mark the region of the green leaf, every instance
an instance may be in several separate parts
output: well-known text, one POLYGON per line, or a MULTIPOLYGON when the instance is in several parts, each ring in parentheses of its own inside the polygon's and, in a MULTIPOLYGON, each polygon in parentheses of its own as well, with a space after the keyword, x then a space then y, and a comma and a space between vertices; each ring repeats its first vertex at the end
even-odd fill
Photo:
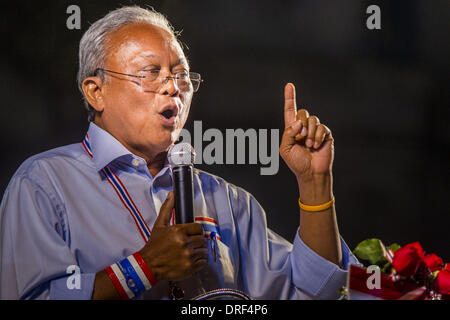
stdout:
POLYGON ((384 256, 383 251, 383 246, 382 242, 378 239, 368 239, 363 241, 359 243, 353 252, 358 259, 369 261, 368 262, 373 265, 377 265, 381 268, 386 264, 387 260, 384 256))

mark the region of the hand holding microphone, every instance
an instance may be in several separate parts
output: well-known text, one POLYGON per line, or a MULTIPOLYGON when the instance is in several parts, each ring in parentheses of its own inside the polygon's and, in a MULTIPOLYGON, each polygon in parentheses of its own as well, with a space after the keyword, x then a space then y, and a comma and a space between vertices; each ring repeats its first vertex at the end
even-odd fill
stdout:
POLYGON ((184 143, 183 145, 178 144, 171 148, 168 157, 172 167, 174 179, 174 191, 169 192, 167 199, 163 204, 153 227, 150 240, 140 252, 142 256, 157 280, 180 280, 188 278, 205 266, 208 259, 208 252, 207 241, 204 236, 202 226, 193 222, 193 188, 192 183, 193 165, 193 148, 188 144, 184 143), (174 206, 177 225, 170 226, 170 220, 174 206))

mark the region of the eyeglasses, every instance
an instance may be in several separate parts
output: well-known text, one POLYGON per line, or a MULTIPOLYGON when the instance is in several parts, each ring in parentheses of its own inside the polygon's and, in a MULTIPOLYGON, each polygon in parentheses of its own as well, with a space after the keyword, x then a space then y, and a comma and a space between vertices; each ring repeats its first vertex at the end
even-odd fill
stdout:
POLYGON ((107 72, 131 77, 138 79, 140 85, 144 91, 157 92, 161 87, 164 84, 171 79, 173 80, 176 85, 181 91, 186 92, 193 89, 193 92, 197 92, 199 88, 200 83, 204 81, 199 73, 191 72, 185 72, 185 71, 177 73, 173 76, 161 76, 159 70, 150 70, 140 71, 138 75, 134 75, 122 73, 102 68, 97 68, 95 71, 95 75, 99 71, 107 72))

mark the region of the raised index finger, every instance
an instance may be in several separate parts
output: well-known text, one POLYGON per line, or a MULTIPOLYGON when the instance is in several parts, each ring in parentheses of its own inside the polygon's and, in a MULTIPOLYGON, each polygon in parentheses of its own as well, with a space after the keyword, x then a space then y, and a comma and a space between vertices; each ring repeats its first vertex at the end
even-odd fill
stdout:
POLYGON ((285 87, 284 92, 285 101, 284 112, 285 128, 286 128, 293 124, 296 120, 297 107, 296 104, 295 87, 292 83, 288 83, 285 87))

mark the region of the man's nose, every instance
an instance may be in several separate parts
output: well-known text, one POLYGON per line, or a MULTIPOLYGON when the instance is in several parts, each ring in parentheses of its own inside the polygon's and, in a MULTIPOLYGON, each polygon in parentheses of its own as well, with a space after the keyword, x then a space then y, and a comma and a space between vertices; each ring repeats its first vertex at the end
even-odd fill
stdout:
POLYGON ((180 91, 180 90, 177 85, 175 77, 171 76, 167 76, 163 79, 162 80, 159 94, 174 96, 179 95, 180 91))

